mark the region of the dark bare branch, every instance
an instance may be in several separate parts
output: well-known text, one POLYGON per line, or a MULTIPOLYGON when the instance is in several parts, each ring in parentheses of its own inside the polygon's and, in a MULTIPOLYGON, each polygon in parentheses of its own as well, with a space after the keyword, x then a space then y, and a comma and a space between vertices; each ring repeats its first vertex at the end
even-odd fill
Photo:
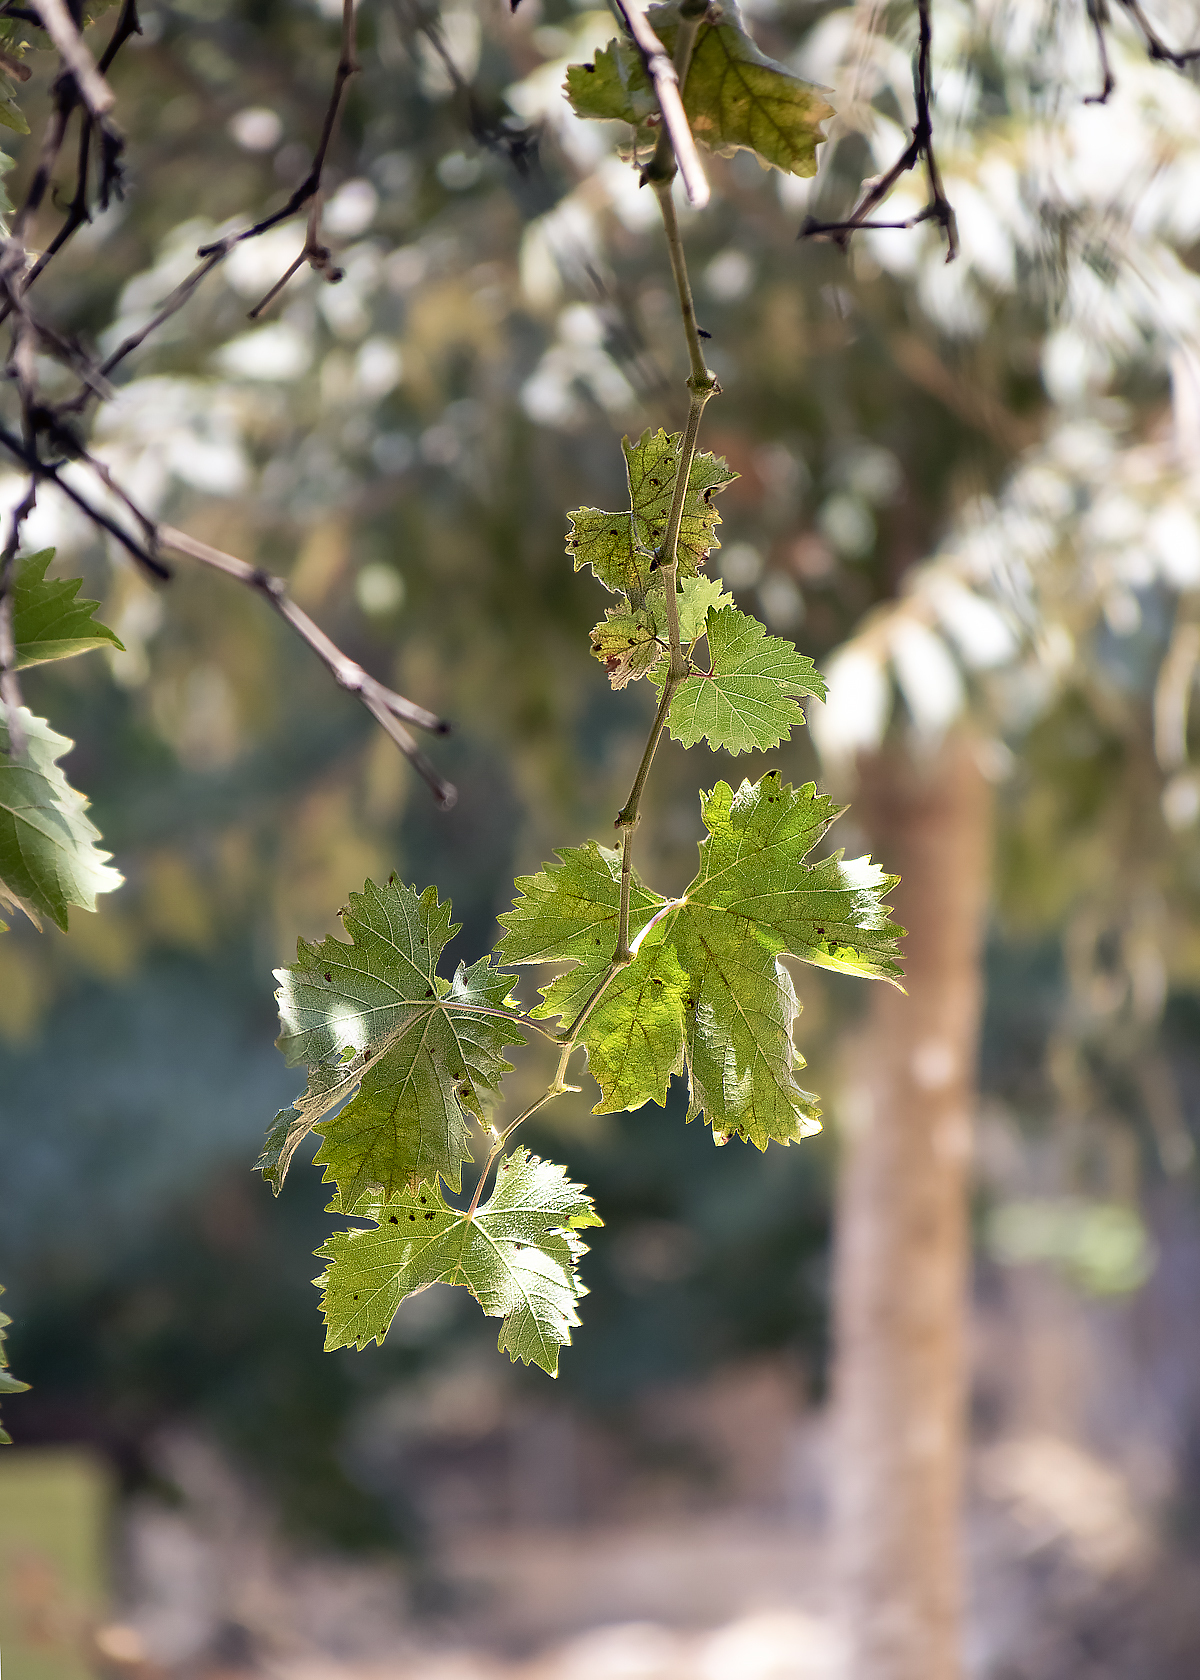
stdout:
POLYGON ((17 673, 17 655, 14 631, 14 600, 15 566, 22 524, 34 507, 36 499, 36 479, 31 477, 27 492, 12 512, 9 534, 0 562, 0 702, 6 715, 8 731, 8 753, 11 758, 19 758, 24 754, 27 743, 19 715, 22 699, 17 673))
POLYGON ((35 479, 51 481, 93 524, 110 535, 156 580, 165 581, 171 577, 170 569, 142 543, 133 537, 114 520, 93 504, 60 475, 60 464, 43 461, 19 438, 5 427, 0 425, 0 443, 35 479))
POLYGON ((932 101, 932 27, 929 0, 916 0, 919 24, 918 49, 914 66, 914 91, 917 113, 909 144, 887 172, 870 186, 848 217, 840 221, 822 221, 811 215, 803 223, 798 238, 829 239, 845 251, 854 232, 869 228, 911 228, 927 220, 937 220, 947 242, 946 262, 953 261, 959 250, 955 212, 945 194, 933 144, 932 101), (876 222, 869 220, 872 211, 889 195, 899 178, 924 161, 928 193, 927 204, 915 216, 896 222, 876 222))
POLYGON ((216 245, 201 247, 198 253, 202 258, 219 251, 218 261, 235 245, 256 237, 285 220, 311 201, 306 238, 299 259, 250 314, 256 319, 305 261, 332 284, 342 279, 342 271, 333 264, 331 254, 320 238, 320 197, 325 160, 337 126, 346 82, 360 69, 355 56, 355 0, 343 0, 340 54, 319 141, 310 170, 282 208, 261 220, 249 229, 216 245))
POLYGON ((32 0, 33 7, 71 76, 86 107, 93 118, 102 118, 113 108, 115 97, 83 41, 74 19, 63 0, 32 0))

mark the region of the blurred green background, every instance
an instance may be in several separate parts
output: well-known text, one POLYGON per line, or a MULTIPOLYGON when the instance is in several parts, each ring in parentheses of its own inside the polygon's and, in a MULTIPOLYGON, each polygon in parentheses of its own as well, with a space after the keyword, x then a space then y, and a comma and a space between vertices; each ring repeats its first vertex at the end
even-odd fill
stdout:
MULTIPOLYGON (((245 315, 300 248, 297 220, 241 248, 138 356, 96 434, 125 483, 164 519, 288 578, 296 598, 356 660, 456 726, 428 749, 460 793, 442 814, 390 744, 256 598, 183 562, 157 592, 44 496, 28 533, 84 581, 127 649, 28 673, 27 702, 78 744, 66 763, 127 882, 65 936, 16 925, 0 945, 0 1254, 15 1371, 34 1386, 4 1411, 23 1447, 87 1444, 125 1497, 178 1498, 155 1444, 181 1426, 216 1442, 299 1544, 421 1558, 431 1529, 419 1477, 387 1470, 369 1423, 394 1398, 490 1352, 494 1332, 471 1305, 432 1297, 370 1353, 322 1353, 312 1254, 329 1228, 317 1175, 299 1161, 279 1201, 250 1173, 265 1127, 298 1085, 275 1051, 270 973, 302 937, 323 937, 365 876, 391 871, 454 900, 457 962, 489 949, 518 874, 560 845, 608 835, 652 713, 644 689, 611 694, 585 636, 605 602, 562 552, 567 509, 622 504, 621 434, 683 420, 685 364, 657 225, 605 132, 577 126, 556 99, 564 60, 593 51, 612 22, 560 0, 526 0, 514 19, 498 6, 363 8, 360 56, 327 176, 326 224, 347 275, 336 288, 301 275, 257 327, 245 315), (437 30, 471 91, 453 88, 421 22, 437 30)), ((1067 426, 1085 420, 1122 450, 1153 445, 1171 425, 1173 351, 1148 330, 1070 386, 1062 335, 1083 321, 1066 213, 1018 238, 999 188, 990 203, 1015 255, 987 269, 986 168, 1034 124, 1031 36, 1002 57, 994 24, 949 6, 945 36, 944 117, 964 200, 962 277, 950 294, 932 229, 911 235, 918 260, 796 241, 809 190, 739 157, 711 160, 714 207, 684 224, 712 364, 725 387, 703 436, 742 475, 723 497, 719 570, 741 602, 822 662, 899 597, 927 558, 1067 426)), ((980 1060, 982 1292, 1011 1264, 1041 1264, 1117 1314, 1153 1271, 1168 1328, 1194 1261, 1200 862, 1186 768, 1155 760, 1153 696, 1193 579, 1151 568, 1136 588, 1088 572, 1083 503, 1054 515, 1076 535, 1048 596, 1075 638, 1057 666, 1035 628, 1021 679, 964 674, 964 705, 993 751, 997 780, 996 880, 980 1060)), ((647 1397, 765 1357, 787 1372, 797 1407, 824 1397, 835 1137, 764 1155, 683 1126, 683 1104, 595 1118, 586 1091, 528 1137, 588 1184, 605 1219, 584 1269, 591 1292, 557 1389, 523 1369, 504 1376, 509 1405, 570 1412, 658 1468, 663 1500, 717 1497, 719 1475, 687 1448, 675 1465, 639 1409, 647 1397)), ((336 54, 337 17, 299 0, 189 0, 154 7, 112 73, 128 143, 128 195, 76 238, 38 287, 59 326, 105 348, 147 317, 213 231, 274 206, 307 169, 336 54)), ((779 765, 793 781, 819 773, 803 737, 748 764, 664 745, 639 839, 640 867, 665 892, 692 875, 700 787, 779 765)), ((1200 1531, 1200 1361, 1180 1358, 1159 1384, 1172 1465, 1170 1532, 1185 1549, 1200 1531)), ((880 124, 844 122, 817 186, 824 207, 847 204, 899 132, 907 57, 869 89, 880 124)), ((798 1041, 832 1113, 862 988, 804 972, 798 1041)), ((780 0, 752 17, 763 46, 824 77, 840 53, 839 7, 780 0)), ((600 1477, 541 1514, 574 1522, 627 1508, 600 1477)), ((1200 229, 1195 207, 1152 235, 1194 281, 1200 229)), ((1186 103, 1167 121, 1165 98, 1144 120, 1156 146, 1196 147, 1186 103)), ((50 60, 40 55, 22 106, 37 133, 50 60)), ((902 682, 888 743, 921 724, 902 682)), ((1095 231, 1076 202, 1077 247, 1097 270, 1095 231)), ((515 1101, 542 1065, 532 1051, 512 1079, 515 1101)), ((33 163, 25 150, 8 181, 16 199, 33 163)))

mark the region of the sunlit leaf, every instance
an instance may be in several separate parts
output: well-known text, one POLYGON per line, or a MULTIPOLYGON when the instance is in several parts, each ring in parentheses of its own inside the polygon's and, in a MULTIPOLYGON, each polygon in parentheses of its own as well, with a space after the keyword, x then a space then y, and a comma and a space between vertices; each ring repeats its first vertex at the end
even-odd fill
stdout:
MULTIPOLYGON (((816 1128, 816 1099, 797 1085, 794 1072, 803 1065, 790 1039, 798 1003, 781 955, 790 954, 818 966, 894 980, 901 974, 895 957, 900 934, 883 901, 896 881, 865 859, 845 863, 839 854, 808 865, 803 860, 839 813, 811 784, 792 788, 773 773, 734 792, 722 782, 701 802, 708 837, 701 843, 700 871, 679 901, 660 900, 635 881, 630 922, 635 960, 612 979, 579 1034, 602 1093, 597 1112, 664 1102, 671 1075, 687 1071, 693 1116, 701 1112, 721 1138, 737 1133, 763 1148, 771 1139, 788 1142, 816 1128)), ((593 902, 557 885, 563 869, 525 880, 534 885, 541 938, 518 937, 529 914, 520 900, 502 921, 511 929, 499 947, 507 962, 574 960, 577 965, 548 984, 537 1013, 572 1021, 608 967, 615 942, 607 921, 597 937, 593 902)), ((619 883, 619 858, 593 847, 606 861, 613 886, 619 883)))
MULTIPOLYGON (((678 464, 681 434, 667 434, 661 430, 644 432, 635 445, 623 438, 630 498, 630 508, 618 514, 587 508, 573 512, 566 546, 577 570, 588 564, 609 590, 627 595, 631 609, 643 608, 654 574, 655 551, 665 534, 678 464)), ((710 502, 713 495, 736 477, 721 458, 699 451, 693 460, 678 542, 678 573, 683 577, 695 574, 718 543, 714 532, 721 519, 710 502)))
POLYGON ((498 1345, 512 1357, 556 1375, 560 1348, 570 1342, 570 1330, 579 1324, 576 1303, 586 1292, 576 1272, 579 1259, 587 1251, 576 1230, 601 1224, 583 1188, 567 1179, 565 1170, 518 1149, 500 1162, 493 1193, 471 1216, 448 1206, 438 1186, 386 1200, 367 1198, 352 1209, 352 1217, 372 1220, 374 1227, 337 1232, 316 1252, 330 1263, 321 1280, 328 1349, 383 1340, 404 1297, 435 1282, 465 1285, 488 1316, 503 1318, 498 1345))
POLYGON ((674 694, 669 711, 670 734, 687 747, 704 738, 712 746, 734 753, 777 746, 803 718, 796 696, 825 696, 824 683, 811 658, 800 654, 789 641, 768 635, 760 622, 729 605, 707 617, 707 635, 712 671, 689 675, 674 694))
POLYGON ((280 1044, 290 1064, 307 1063, 311 1073, 306 1091, 272 1126, 259 1166, 278 1191, 297 1143, 315 1126, 324 1138, 316 1159, 349 1207, 370 1186, 391 1194, 442 1177, 456 1188, 470 1150, 465 1117, 480 1117, 511 1064, 503 1059, 503 1047, 528 1042, 507 995, 513 978, 489 967, 487 958, 457 970, 451 982, 436 974, 440 955, 454 933, 449 903, 439 903, 434 887, 421 894, 390 879, 382 888, 368 881, 362 894, 353 894, 342 918, 351 943, 331 938, 315 945, 300 940, 295 967, 279 971, 280 1044), (345 1103, 335 1118, 321 1119, 338 1103, 345 1103))
MULTIPOLYGON (((0 1310, 0 1395, 17 1393, 27 1391, 30 1385, 15 1378, 8 1368, 8 1360, 5 1344, 7 1327, 13 1322, 8 1315, 0 1310)), ((11 1445, 11 1436, 0 1424, 0 1444, 11 1445)), ((0 1295, 5 1291, 0 1284, 0 1295)))
POLYGON ((110 854, 98 849, 99 832, 85 815, 88 801, 71 787, 56 762, 74 743, 51 729, 47 723, 22 707, 17 714, 27 743, 21 756, 11 755, 8 723, 0 713, 0 899, 18 906, 37 924, 46 915, 65 932, 71 906, 94 911, 96 896, 120 887, 123 877, 109 863, 110 854))
MULTIPOLYGON (((683 94, 683 104, 693 135, 713 149, 726 155, 738 149, 752 150, 763 162, 804 178, 816 172, 816 147, 824 138, 820 125, 835 114, 822 92, 761 52, 744 27, 734 0, 722 0, 700 25, 683 94)), ((569 66, 565 90, 578 116, 615 119, 642 129, 657 112, 657 100, 638 51, 630 39, 622 35, 596 54, 593 64, 569 66)), ((650 6, 647 17, 669 53, 673 51, 679 24, 678 4, 650 6)))

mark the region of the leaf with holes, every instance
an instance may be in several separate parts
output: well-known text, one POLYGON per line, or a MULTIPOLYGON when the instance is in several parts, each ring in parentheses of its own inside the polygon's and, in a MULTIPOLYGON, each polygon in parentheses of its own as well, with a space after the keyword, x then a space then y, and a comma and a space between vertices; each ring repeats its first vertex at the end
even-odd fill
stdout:
MULTIPOLYGON (((800 654, 789 641, 768 635, 758 620, 730 605, 708 615, 707 632, 712 672, 690 674, 674 694, 669 713, 670 734, 686 747, 706 738, 711 746, 733 752, 772 748, 788 737, 793 727, 804 721, 796 696, 825 697, 825 685, 811 658, 800 654)), ((652 679, 661 687, 662 677, 655 671, 652 679)))
MULTIPOLYGON (((630 503, 629 509, 618 514, 587 508, 573 512, 566 546, 577 570, 587 564, 609 590, 627 595, 630 609, 644 608, 655 576, 654 553, 665 534, 679 459, 681 434, 646 430, 635 445, 623 438, 630 503)), ((694 575, 718 543, 714 531, 721 520, 710 499, 736 476, 720 457, 699 451, 694 457, 685 498, 678 545, 678 577, 694 575)))
MULTIPOLYGON (((316 1253, 330 1263, 319 1281, 327 1330, 326 1349, 382 1342, 405 1296, 436 1282, 466 1286, 488 1316, 503 1318, 498 1345, 512 1357, 557 1375, 559 1353, 579 1320, 575 1305, 586 1292, 577 1274, 578 1260, 587 1251, 576 1231, 601 1224, 583 1188, 567 1179, 565 1170, 518 1149, 500 1162, 493 1194, 470 1216, 449 1206, 437 1186, 386 1200, 368 1197, 351 1210, 352 1217, 372 1220, 373 1228, 337 1232, 316 1253)), ((346 1203, 339 1200, 330 1211, 344 1211, 346 1203)))
POLYGON ((629 612, 609 608, 604 619, 595 625, 590 633, 592 653, 605 667, 611 687, 615 690, 623 688, 632 680, 645 675, 662 655, 663 646, 659 639, 655 615, 644 607, 629 612))
POLYGON ((0 902, 19 906, 38 926, 45 915, 65 932, 71 906, 94 911, 97 894, 114 890, 122 884, 122 875, 108 864, 110 855, 97 847, 99 832, 85 815, 88 801, 71 787, 56 762, 74 743, 52 730, 46 722, 21 707, 18 716, 27 741, 23 755, 12 755, 7 721, 0 715, 0 902))
POLYGON ((280 1045, 290 1065, 307 1063, 311 1072, 306 1092, 272 1126, 259 1167, 279 1191, 294 1149, 311 1128, 324 1138, 316 1159, 349 1208, 370 1185, 391 1194, 442 1178, 456 1188, 470 1151, 465 1117, 484 1118, 485 1108, 510 1066, 501 1053, 506 1046, 527 1043, 508 993, 513 978, 490 967, 486 958, 456 972, 451 982, 438 975, 436 964, 456 929, 432 886, 420 895, 392 879, 381 888, 368 880, 362 894, 353 894, 341 917, 351 943, 332 938, 315 945, 299 941, 296 966, 279 971, 280 1045), (334 1118, 322 1119, 338 1103, 346 1104, 334 1118))
MULTIPOLYGON (((694 137, 726 156, 739 149, 751 150, 765 164, 805 178, 816 173, 816 147, 825 138, 820 125, 835 114, 822 92, 761 52, 745 29, 734 0, 711 6, 698 31, 683 94, 683 105, 694 137)), ((565 92, 580 117, 615 119, 634 125, 643 143, 651 137, 648 124, 657 117, 657 99, 638 50, 627 36, 618 37, 596 54, 593 64, 569 66, 565 92)), ((675 3, 649 7, 648 19, 668 52, 673 53, 679 26, 679 6, 675 3)))
POLYGON ((76 655, 105 645, 123 651, 123 644, 111 630, 93 618, 99 602, 77 598, 82 579, 46 579, 45 572, 56 551, 49 549, 17 558, 13 590, 13 631, 18 668, 76 655))

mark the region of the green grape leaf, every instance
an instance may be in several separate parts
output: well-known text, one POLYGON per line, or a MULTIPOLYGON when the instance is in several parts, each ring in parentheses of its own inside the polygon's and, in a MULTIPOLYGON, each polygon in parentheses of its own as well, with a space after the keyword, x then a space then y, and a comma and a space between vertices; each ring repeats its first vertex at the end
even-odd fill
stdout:
MULTIPOLYGON (((630 499, 630 509, 618 514, 587 508, 573 512, 566 545, 576 571, 587 564, 610 591, 627 595, 631 609, 643 608, 654 577, 654 551, 663 538, 672 499, 682 434, 646 430, 635 445, 623 438, 630 499)), ((711 504, 712 495, 737 477, 721 458, 699 451, 693 460, 678 541, 678 577, 694 575, 718 543, 714 532, 721 519, 711 504)))
MULTIPOLYGON (((517 877, 518 895, 511 910, 497 917, 505 931, 495 950, 503 963, 570 963, 570 970, 541 989, 545 1000, 531 1012, 536 1019, 560 1015, 572 1019, 608 967, 616 947, 620 900, 621 853, 590 841, 581 847, 558 849, 559 867, 549 866, 535 875, 517 877)), ((634 870, 630 894, 630 936, 635 936, 659 910, 665 900, 646 889, 634 870)))
POLYGON ((639 608, 629 612, 609 608, 604 619, 594 626, 590 634, 593 655, 604 665, 613 689, 618 691, 632 680, 645 675, 662 654, 663 646, 659 639, 655 614, 645 608, 639 608))
MULTIPOLYGON (((570 1329, 580 1324, 575 1304, 586 1292, 577 1274, 578 1260, 588 1250, 576 1234, 579 1229, 602 1224, 583 1188, 567 1179, 564 1168, 543 1161, 519 1148, 500 1162, 493 1194, 470 1217, 447 1204, 438 1185, 386 1200, 367 1198, 352 1209, 351 1217, 373 1220, 374 1228, 336 1232, 316 1253, 330 1265, 318 1281, 327 1328, 326 1349, 382 1342, 405 1296, 436 1282, 465 1285, 488 1316, 503 1318, 498 1346, 526 1364, 535 1363, 556 1377, 560 1348, 570 1343, 570 1329)), ((330 1211, 344 1210, 340 1199, 330 1211)))
POLYGON ((56 761, 75 744, 23 707, 18 712, 27 743, 23 755, 11 755, 8 722, 0 715, 0 900, 19 906, 37 926, 44 915, 66 932, 70 906, 94 911, 97 894, 119 888, 124 877, 108 864, 110 855, 97 847, 99 832, 85 815, 88 801, 70 786, 56 761))
MULTIPOLYGON (((720 0, 701 23, 683 93, 684 108, 694 137, 726 156, 739 149, 752 150, 763 163, 805 178, 816 173, 816 146, 825 138, 819 126, 835 113, 821 92, 761 52, 745 29, 734 0, 720 0)), ((647 126, 657 115, 657 100, 634 42, 622 35, 596 54, 592 65, 572 65, 567 70, 566 92, 577 116, 630 122, 647 140, 647 126)), ((673 53, 679 25, 678 4, 651 5, 647 17, 668 53, 673 53)))
MULTIPOLYGON (((560 866, 551 865, 534 875, 517 877, 515 884, 519 892, 512 909, 497 918, 506 930, 495 950, 504 963, 577 962, 603 973, 614 951, 619 917, 621 853, 588 840, 583 846, 556 850, 560 866)), ((665 901, 644 887, 634 871, 630 900, 630 935, 641 929, 665 901)))
MULTIPOLYGON (((756 619, 729 605, 711 614, 706 623, 712 672, 689 674, 674 695, 668 714, 671 736, 688 747, 705 737, 713 748, 723 748, 733 754, 757 748, 764 750, 778 745, 804 717, 795 696, 825 697, 825 685, 811 658, 800 654, 787 640, 770 636, 756 619)), ((652 678, 661 687, 663 678, 656 672, 652 678)))
MULTIPOLYGON (((700 845, 700 871, 680 900, 657 901, 637 882, 638 912, 630 921, 635 960, 612 980, 579 1034, 602 1094, 597 1113, 664 1102, 671 1074, 687 1071, 691 1095, 690 1118, 702 1113, 720 1140, 736 1133, 764 1149, 769 1140, 790 1141, 815 1130, 819 1110, 793 1076, 804 1064, 792 1045, 792 1027, 799 1008, 790 976, 778 959, 786 953, 818 966, 897 981, 897 928, 884 901, 896 880, 865 859, 844 863, 840 853, 808 865, 803 860, 840 812, 813 784, 792 788, 774 772, 735 793, 723 782, 701 801, 707 837, 700 845)), ((572 1018, 606 968, 613 941, 602 942, 603 961, 566 893, 555 895, 557 941, 517 941, 503 953, 512 962, 578 959, 579 967, 549 983, 538 1013, 572 1018)), ((554 874, 532 879, 553 884, 554 874)))
MULTIPOLYGON (((627 685, 629 681, 648 675, 668 650, 669 634, 663 585, 656 579, 652 579, 645 594, 645 605, 631 610, 607 609, 605 618, 590 632, 593 655, 604 664, 614 691, 627 685)), ((723 591, 721 580, 699 574, 684 578, 676 599, 681 641, 685 649, 703 633, 711 606, 732 606, 732 597, 723 591)), ((661 686, 662 677, 653 679, 661 686)))
POLYGON ((704 632, 709 611, 733 605, 733 597, 724 591, 721 579, 701 575, 682 579, 678 608, 681 640, 685 647, 704 632))
POLYGON ((30 131, 28 122, 13 98, 0 99, 0 125, 21 135, 27 135, 30 131))
POLYGON ((112 631, 93 619, 99 602, 77 598, 82 579, 46 579, 44 574, 56 551, 49 549, 17 558, 13 592, 13 631, 18 668, 75 655, 104 645, 123 651, 123 645, 112 631))
MULTIPOLYGON (((11 1394, 28 1391, 30 1385, 15 1378, 8 1368, 8 1360, 5 1345, 7 1327, 12 1323, 11 1318, 0 1310, 0 1395, 11 1394)), ((0 1424, 0 1445, 9 1445, 13 1442, 8 1432, 0 1424)), ((0 1295, 5 1291, 0 1284, 0 1295)))
POLYGON ((509 994, 512 977, 491 968, 486 957, 467 968, 460 964, 451 982, 436 974, 441 952, 455 933, 449 903, 440 903, 433 887, 421 894, 391 879, 381 888, 368 880, 362 894, 353 894, 341 917, 350 941, 299 942, 295 967, 277 971, 282 1032, 278 1042, 290 1065, 308 1063, 308 1089, 272 1124, 259 1167, 278 1192, 296 1147, 312 1128, 324 1138, 315 1159, 349 1208, 370 1185, 392 1195, 442 1177, 456 1189, 470 1151, 465 1117, 485 1118, 485 1109, 511 1065, 502 1056, 503 1047, 527 1043, 509 994), (338 1103, 345 1104, 333 1118, 322 1119, 338 1103))

